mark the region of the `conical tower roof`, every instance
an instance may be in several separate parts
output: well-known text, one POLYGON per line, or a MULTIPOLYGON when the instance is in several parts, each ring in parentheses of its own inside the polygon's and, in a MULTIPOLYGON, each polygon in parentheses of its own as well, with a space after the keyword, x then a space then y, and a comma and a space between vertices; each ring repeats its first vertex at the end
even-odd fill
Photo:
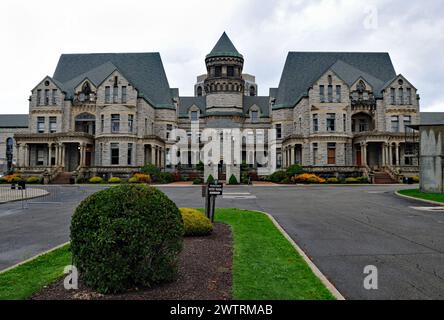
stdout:
POLYGON ((226 33, 224 32, 210 53, 206 56, 207 58, 214 57, 219 57, 223 56, 236 57, 243 58, 242 54, 239 53, 226 33))

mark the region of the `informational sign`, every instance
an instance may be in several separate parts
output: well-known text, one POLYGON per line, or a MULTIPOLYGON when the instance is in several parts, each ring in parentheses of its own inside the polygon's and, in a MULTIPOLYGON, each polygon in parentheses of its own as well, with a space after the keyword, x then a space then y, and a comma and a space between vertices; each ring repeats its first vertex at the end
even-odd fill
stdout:
POLYGON ((222 195, 223 193, 223 184, 221 183, 213 183, 208 185, 208 194, 213 196, 216 195, 222 195))

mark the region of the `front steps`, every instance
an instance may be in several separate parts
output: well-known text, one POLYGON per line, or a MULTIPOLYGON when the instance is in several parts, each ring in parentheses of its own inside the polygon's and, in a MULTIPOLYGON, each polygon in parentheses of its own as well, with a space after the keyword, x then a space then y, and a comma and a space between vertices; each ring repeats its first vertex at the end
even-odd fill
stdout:
POLYGON ((72 173, 68 172, 60 172, 51 182, 51 184, 70 184, 70 180, 72 176, 72 173))
POLYGON ((373 183, 376 184, 396 184, 399 182, 392 179, 392 178, 388 173, 384 172, 375 172, 374 175, 373 183))

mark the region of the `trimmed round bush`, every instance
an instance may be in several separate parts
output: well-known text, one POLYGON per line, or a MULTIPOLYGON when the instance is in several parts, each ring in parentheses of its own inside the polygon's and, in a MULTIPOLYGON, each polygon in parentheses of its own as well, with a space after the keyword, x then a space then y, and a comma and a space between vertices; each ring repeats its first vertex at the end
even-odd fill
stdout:
POLYGON ((98 176, 94 177, 93 177, 89 179, 89 183, 96 184, 102 183, 103 181, 104 180, 100 177, 96 177, 98 176))
POLYGON ((207 179, 207 183, 214 183, 215 181, 214 177, 210 174, 207 179))
POLYGON ((349 177, 345 179, 345 182, 348 184, 355 184, 361 182, 357 179, 359 178, 349 177))
POLYGON ((133 183, 131 184, 139 183, 139 178, 135 176, 131 177, 129 180, 128 178, 128 183, 133 183))
POLYGON ((303 173, 303 168, 298 164, 294 164, 290 166, 286 169, 286 172, 288 177, 292 177, 299 174, 303 173))
POLYGON ((81 278, 87 286, 101 293, 115 293, 138 287, 149 287, 155 284, 175 280, 177 272, 178 255, 182 248, 184 228, 180 212, 175 203, 159 190, 145 185, 136 185, 124 184, 95 193, 82 201, 75 211, 71 224, 71 247, 73 263, 78 269, 81 278))
POLYGON ((331 177, 327 179, 327 183, 335 184, 339 183, 339 179, 335 177, 331 177))
POLYGON ((232 185, 237 185, 238 183, 238 181, 235 175, 233 174, 232 174, 229 179, 229 183, 227 184, 232 185))
POLYGON ((211 234, 212 230, 213 230, 213 226, 210 220, 201 212, 195 209, 187 208, 181 208, 180 210, 182 217, 184 225, 185 232, 185 236, 203 236, 211 234))
POLYGON ((108 179, 108 183, 114 184, 118 184, 122 182, 121 178, 117 177, 112 177, 108 179))
POLYGON ((420 177, 418 176, 414 176, 413 175, 412 180, 414 183, 419 183, 420 181, 420 177))
POLYGON ((282 182, 286 177, 287 179, 287 174, 286 172, 282 170, 277 170, 279 171, 276 171, 269 176, 269 181, 273 182, 274 183, 278 183, 282 182))

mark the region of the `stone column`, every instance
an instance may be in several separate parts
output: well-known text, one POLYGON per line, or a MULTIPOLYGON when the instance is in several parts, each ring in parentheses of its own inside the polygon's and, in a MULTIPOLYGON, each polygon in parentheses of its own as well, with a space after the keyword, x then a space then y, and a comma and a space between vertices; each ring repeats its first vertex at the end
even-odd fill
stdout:
POLYGON ((29 145, 26 143, 25 142, 24 149, 24 165, 25 167, 29 167, 30 165, 30 158, 29 145))
POLYGON ((165 155, 164 148, 161 148, 160 151, 160 167, 163 168, 165 167, 164 163, 165 155))
POLYGON ((61 160, 60 165, 63 167, 65 167, 65 153, 66 149, 64 144, 62 143, 61 142, 60 149, 60 162, 61 160))
POLYGON ((156 150, 156 149, 154 145, 151 145, 151 164, 155 165, 156 159, 156 154, 155 156, 156 150))
POLYGON ((17 154, 16 156, 17 166, 22 167, 22 158, 20 154, 21 152, 21 144, 16 144, 17 154))
POLYGON ((362 165, 366 166, 367 164, 367 143, 362 143, 361 146, 362 151, 361 149, 362 162, 361 160, 362 164, 362 165))
POLYGON ((295 163, 295 159, 294 154, 295 146, 293 145, 291 145, 289 151, 290 149, 290 161, 289 166, 293 165, 295 163))
POLYGON ((80 158, 81 161, 80 162, 81 167, 84 167, 86 164, 86 144, 84 143, 81 144, 80 153, 81 153, 80 158))
POLYGON ((396 165, 398 166, 400 165, 399 152, 399 144, 397 141, 395 145, 396 151, 395 157, 396 161, 396 165))
POLYGON ((51 161, 52 159, 52 143, 48 143, 48 161, 47 166, 50 167, 51 167, 52 163, 51 161))
POLYGON ((385 166, 386 164, 386 145, 384 142, 381 147, 382 153, 382 164, 380 165, 385 166))

